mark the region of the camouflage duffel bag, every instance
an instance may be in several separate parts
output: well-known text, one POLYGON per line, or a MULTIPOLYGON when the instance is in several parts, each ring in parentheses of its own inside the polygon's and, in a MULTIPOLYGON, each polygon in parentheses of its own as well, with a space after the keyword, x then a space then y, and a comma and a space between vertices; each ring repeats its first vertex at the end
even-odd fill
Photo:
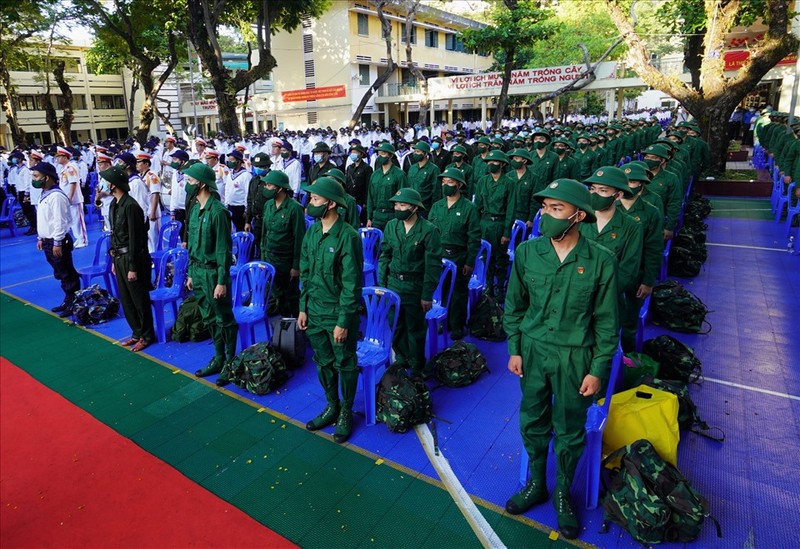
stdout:
POLYGON ((95 284, 76 292, 72 306, 72 313, 76 323, 83 326, 103 323, 117 316, 120 307, 120 303, 118 299, 112 296, 105 290, 95 284))
POLYGON ((613 479, 604 499, 604 516, 603 531, 607 530, 609 520, 617 523, 623 527, 638 541, 644 544, 654 544, 664 542, 687 542, 695 540, 699 536, 705 517, 710 518, 716 525, 718 538, 722 536, 719 524, 709 513, 709 507, 705 498, 694 489, 686 478, 672 465, 663 460, 649 441, 641 439, 610 454, 604 461, 604 465, 621 457, 621 468, 613 479))
POLYGON ((253 394, 264 395, 283 386, 289 378, 288 370, 282 357, 267 343, 257 343, 245 349, 230 362, 228 376, 231 382, 253 394))
POLYGON ((391 432, 404 433, 418 424, 426 423, 433 418, 432 401, 429 389, 422 378, 416 375, 408 376, 402 364, 395 364, 387 368, 380 382, 377 395, 377 401, 376 420, 384 423, 391 432))
POLYGON ((443 384, 450 387, 461 387, 469 385, 478 379, 483 372, 488 372, 487 362, 485 357, 476 346, 461 340, 434 356, 431 360, 431 365, 438 380, 443 384))

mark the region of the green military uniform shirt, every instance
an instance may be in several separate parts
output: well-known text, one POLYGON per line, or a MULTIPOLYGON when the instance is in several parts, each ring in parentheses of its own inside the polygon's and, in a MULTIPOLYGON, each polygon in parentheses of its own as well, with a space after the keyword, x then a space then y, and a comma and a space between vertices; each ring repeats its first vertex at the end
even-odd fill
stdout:
POLYGON ((310 184, 320 177, 326 174, 328 171, 337 167, 329 158, 328 161, 323 164, 321 164, 314 162, 309 169, 308 179, 308 183, 310 184))
MULTIPOLYGON (((285 197, 279 207, 274 199, 268 200, 264 206, 262 216, 262 232, 260 241, 261 257, 268 258, 285 263, 292 269, 299 269, 302 244, 305 233, 305 214, 303 206, 291 197, 285 197)), ((282 267, 275 264, 276 269, 282 267)))
POLYGON ((560 156, 553 174, 553 179, 567 178, 572 179, 579 180, 579 171, 578 166, 574 158, 565 154, 562 158, 560 156))
POLYGON ((394 217, 393 211, 394 211, 393 205, 389 200, 401 188, 408 186, 406 174, 401 169, 393 165, 385 174, 383 170, 380 166, 375 170, 370 178, 367 199, 367 218, 375 224, 377 219, 379 228, 382 228, 388 220, 394 217))
POLYGON ((516 210, 516 195, 514 183, 505 173, 496 182, 490 174, 483 177, 476 184, 475 205, 482 220, 502 224, 502 236, 510 237, 511 228, 515 219, 514 214, 516 210))
POLYGON ((230 214, 227 209, 217 198, 212 195, 208 199, 205 206, 201 208, 199 203, 193 207, 189 215, 190 219, 188 241, 188 250, 191 263, 215 269, 216 273, 215 280, 216 285, 231 285, 230 270, 232 262, 232 246, 230 214))
POLYGON ((431 301, 441 274, 442 249, 439 231, 431 222, 418 216, 417 220, 410 230, 406 233, 404 222, 398 219, 394 219, 388 222, 384 231, 378 268, 378 280, 381 285, 393 289, 398 285, 390 282, 390 278, 410 276, 410 284, 401 280, 400 288, 396 289, 404 301, 431 301), (421 295, 406 295, 403 289, 421 288, 421 295))
POLYGON ((595 169, 598 155, 593 151, 588 148, 584 151, 582 153, 580 149, 574 153, 572 157, 578 165, 578 177, 574 177, 579 181, 582 181, 590 176, 595 169))
POLYGON ((513 214, 514 218, 527 222, 532 220, 538 207, 538 203, 532 197, 535 185, 535 177, 527 165, 525 171, 520 178, 516 170, 512 170, 504 175, 513 182, 515 193, 514 199, 515 205, 513 214))
POLYGON ((337 326, 347 329, 356 329, 359 321, 358 311, 362 298, 363 274, 363 250, 360 235, 340 217, 333 225, 328 232, 324 234, 321 222, 314 223, 307 232, 303 240, 300 264, 300 275, 302 286, 300 301, 300 311, 305 313, 317 323, 323 325, 327 324, 332 329, 337 326))
POLYGON ((503 323, 508 339, 508 354, 520 356, 523 336, 556 347, 580 347, 593 349, 589 373, 597 377, 607 377, 608 369, 618 344, 619 325, 618 310, 617 265, 613 255, 600 245, 581 236, 562 263, 556 253, 549 238, 542 237, 522 243, 517 247, 506 299, 503 323))
POLYGON ((534 194, 542 190, 556 178, 554 176, 558 157, 553 151, 546 151, 540 158, 538 151, 534 150, 531 154, 532 161, 526 168, 532 172, 534 186, 533 193, 534 194))
POLYGON ((449 164, 446 168, 455 168, 460 170, 464 175, 466 188, 462 190, 469 199, 475 194, 475 184, 474 171, 471 165, 465 160, 460 165, 453 163, 449 164))
POLYGON ((472 202, 461 196, 452 206, 448 206, 447 198, 441 199, 432 206, 428 218, 431 223, 439 229, 440 233, 441 246, 445 257, 454 261, 458 264, 462 263, 470 267, 474 267, 475 260, 480 249, 481 239, 480 221, 478 211, 472 202), (464 257, 464 261, 458 261, 458 257, 464 257))
POLYGON ((610 250, 618 262, 618 287, 620 292, 626 292, 638 286, 639 274, 641 265, 643 245, 643 231, 641 225, 616 208, 614 214, 600 232, 597 223, 582 223, 578 226, 582 236, 597 242, 610 250))
POLYGON ((660 197, 664 205, 665 213, 665 229, 672 230, 676 227, 682 207, 683 198, 682 187, 677 177, 673 174, 663 169, 661 169, 651 180, 647 189, 660 197))
POLYGON ((419 163, 412 164, 407 175, 407 186, 408 186, 418 191, 426 210, 429 210, 433 202, 437 201, 441 196, 441 186, 437 178, 441 172, 434 162, 429 160, 423 167, 419 167, 419 163))
POLYGON ((641 196, 627 209, 619 200, 616 207, 641 225, 643 242, 641 273, 641 284, 652 287, 658 279, 663 259, 664 242, 663 233, 663 215, 657 207, 647 202, 641 196))
POLYGON ((261 191, 265 188, 265 184, 261 181, 261 176, 253 176, 248 186, 246 205, 245 218, 249 223, 256 217, 260 217, 261 216, 267 201, 264 197, 261 191))
POLYGON ((126 193, 118 200, 111 201, 109 215, 111 230, 111 246, 116 250, 128 248, 127 252, 118 254, 115 260, 115 268, 123 267, 123 272, 138 272, 144 268, 149 271, 151 259, 148 252, 147 237, 148 230, 143 211, 134 198, 126 193))

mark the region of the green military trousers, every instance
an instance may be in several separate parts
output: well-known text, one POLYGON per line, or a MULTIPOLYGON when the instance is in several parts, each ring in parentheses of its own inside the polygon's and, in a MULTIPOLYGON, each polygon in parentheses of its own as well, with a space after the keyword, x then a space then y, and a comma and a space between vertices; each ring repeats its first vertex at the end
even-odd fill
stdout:
POLYGON ((348 329, 348 335, 345 343, 338 343, 334 341, 333 333, 337 320, 336 316, 309 313, 306 335, 313 351, 313 359, 317 367, 318 379, 325 393, 327 403, 335 405, 339 403, 339 392, 340 388, 344 408, 351 409, 354 401, 358 383, 359 373, 356 354, 358 335, 358 325, 341 327, 348 329))
POLYGON ((490 243, 492 252, 488 270, 486 284, 490 292, 496 288, 498 292, 494 295, 500 295, 505 289, 508 271, 509 258, 507 252, 507 245, 501 244, 501 240, 505 233, 505 220, 492 221, 489 217, 484 216, 480 221, 482 238, 490 243))
POLYGON ((557 485, 568 489, 571 485, 578 462, 584 451, 586 411, 593 401, 593 397, 583 397, 578 392, 585 376, 589 371, 591 359, 591 350, 581 347, 563 347, 542 343, 523 334, 521 349, 523 364, 523 376, 521 380, 522 397, 520 409, 520 426, 523 442, 529 457, 531 479, 545 480, 548 448, 551 436, 555 434, 554 445, 557 467, 557 485))
POLYGON ((119 256, 114 259, 115 274, 119 297, 125 317, 132 331, 131 338, 137 340, 143 339, 150 344, 155 341, 154 325, 149 292, 152 287, 149 256, 139 261, 131 261, 129 257, 119 256), (127 275, 133 263, 137 276, 137 281, 128 281, 127 275))
POLYGON ((189 275, 192 280, 194 293, 197 299, 200 312, 204 322, 211 334, 215 350, 215 358, 223 361, 233 359, 236 354, 238 327, 233 314, 231 287, 228 285, 225 297, 218 299, 214 299, 214 290, 217 284, 217 267, 206 267, 192 264, 189 269, 189 275))
MULTIPOLYGON (((468 298, 469 291, 468 287, 470 276, 463 275, 463 269, 467 258, 466 251, 459 251, 449 255, 445 249, 445 258, 454 262, 456 266, 456 276, 448 312, 448 327, 451 332, 456 331, 463 331, 466 325, 467 316, 468 298)), ((445 296, 448 289, 445 285, 443 288, 443 296, 445 296)))
POLYGON ((638 284, 636 289, 630 290, 624 293, 624 299, 620 299, 619 310, 620 322, 622 334, 621 341, 624 353, 635 351, 635 344, 640 310, 645 300, 636 298, 636 294, 638 289, 638 284))
POLYGON ((272 295, 276 300, 279 314, 284 317, 296 318, 299 311, 299 299, 300 295, 299 284, 299 277, 292 280, 290 274, 292 267, 292 262, 291 258, 283 258, 270 253, 264 261, 268 262, 274 266, 275 270, 275 276, 272 288, 272 295))
POLYGON ((427 332, 427 325, 424 312, 421 305, 422 285, 422 273, 418 280, 408 281, 398 279, 390 274, 388 281, 388 287, 400 295, 401 303, 397 327, 394 334, 393 347, 396 354, 395 362, 407 364, 416 373, 422 373, 426 364, 425 347, 427 332))

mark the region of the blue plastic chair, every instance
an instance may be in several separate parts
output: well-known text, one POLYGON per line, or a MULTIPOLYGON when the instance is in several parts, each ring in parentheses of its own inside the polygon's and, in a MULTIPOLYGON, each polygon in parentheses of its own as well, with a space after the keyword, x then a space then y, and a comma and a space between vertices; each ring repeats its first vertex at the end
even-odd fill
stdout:
POLYGON ((529 241, 542 235, 539 230, 539 226, 541 221, 541 210, 538 210, 533 220, 533 224, 530 232, 528 236, 529 241))
MULTIPOLYGON (((620 345, 613 357, 604 400, 602 404, 596 403, 592 404, 587 411, 587 419, 585 424, 586 434, 585 450, 582 459, 586 472, 585 504, 587 509, 596 509, 598 505, 601 481, 602 453, 602 437, 607 422, 609 409, 612 397, 620 385, 624 355, 620 345)), ((524 446, 521 453, 520 474, 519 481, 522 486, 527 484, 529 473, 529 458, 524 446)))
POLYGON ((262 321, 266 328, 266 341, 272 341, 272 326, 268 320, 267 309, 275 273, 275 269, 271 264, 260 261, 252 261, 240 268, 237 275, 236 287, 241 289, 234 294, 233 312, 239 328, 239 335, 240 351, 255 343, 255 325, 262 321), (245 305, 245 296, 249 296, 249 303, 245 305), (241 291, 246 288, 248 292, 241 291))
POLYGON ((642 306, 640 309, 638 319, 635 346, 635 352, 639 353, 643 353, 644 330, 649 316, 649 309, 651 298, 649 295, 644 301, 642 306))
POLYGON ((363 254, 364 259, 363 268, 364 286, 369 284, 367 277, 371 275, 371 282, 374 286, 378 284, 378 264, 383 236, 383 232, 379 228, 370 227, 368 228, 359 228, 358 230, 362 240, 363 254))
POLYGON ((362 294, 366 307, 367 313, 366 324, 362 338, 357 342, 357 359, 360 372, 360 384, 363 395, 364 407, 367 426, 373 426, 376 422, 376 388, 385 370, 391 362, 392 342, 399 318, 400 298, 398 294, 388 289, 374 286, 370 286, 362 288, 362 294))
POLYGON ((154 312, 154 319, 156 336, 159 343, 164 343, 166 339, 166 330, 164 314, 164 309, 167 304, 172 304, 173 318, 176 319, 178 314, 178 302, 182 299, 183 291, 186 282, 189 258, 187 251, 179 247, 175 249, 167 250, 160 260, 156 286, 154 290, 150 291, 150 297, 154 312), (167 286, 167 279, 168 267, 171 262, 174 266, 171 285, 167 286))
POLYGON ((662 264, 660 274, 660 280, 662 281, 667 279, 668 275, 668 259, 671 248, 672 243, 672 239, 667 241, 667 242, 664 248, 662 264))
POLYGON ((239 270, 253 259, 253 247, 255 239, 253 233, 242 231, 232 233, 232 253, 235 260, 230 269, 231 280, 236 281, 239 270))
POLYGON ((514 221, 511 229, 510 238, 507 249, 507 253, 509 257, 508 270, 506 278, 507 282, 510 278, 514 260, 516 247, 524 240, 527 229, 527 227, 524 221, 518 219, 514 221))
POLYGON ((782 195, 782 183, 776 169, 772 176, 772 184, 773 182, 770 198, 771 210, 773 214, 776 212, 779 200, 782 195))
POLYGON ((180 235, 183 224, 179 221, 170 221, 162 225, 159 233, 159 237, 156 245, 156 249, 150 254, 154 267, 154 272, 157 276, 160 270, 160 263, 167 251, 177 248, 180 240, 180 235))
POLYGON ((115 277, 112 273, 112 264, 113 260, 108 252, 111 246, 110 234, 106 233, 102 233, 96 243, 93 264, 76 269, 81 278, 81 282, 82 288, 87 288, 90 284, 92 279, 98 277, 102 277, 107 291, 112 295, 119 297, 115 277))
POLYGON ((305 221, 306 231, 314 224, 316 220, 312 217, 307 215, 305 215, 305 221))
POLYGON ((430 360, 449 345, 448 312, 456 277, 456 264, 449 259, 442 259, 442 270, 439 282, 434 292, 432 300, 433 304, 431 310, 426 313, 427 330, 426 347, 426 358, 430 360))
POLYGON ((17 237, 17 228, 13 213, 14 213, 14 208, 16 201, 16 197, 8 196, 0 206, 0 223, 4 222, 8 223, 8 228, 10 231, 12 237, 17 237))
POLYGON ((785 228, 785 236, 787 237, 790 235, 792 224, 794 217, 800 215, 800 199, 798 199, 794 206, 791 206, 791 198, 795 187, 796 189, 796 182, 793 182, 789 188, 788 193, 790 200, 787 204, 787 216, 785 228))
POLYGON ((791 203, 791 198, 793 194, 796 183, 792 181, 792 183, 788 185, 786 193, 781 192, 781 195, 779 196, 776 209, 775 222, 779 223, 783 213, 784 205, 788 209, 791 203))
POLYGON ((469 319, 472 309, 476 304, 486 289, 486 282, 488 274, 488 269, 491 257, 492 249, 491 244, 485 240, 481 240, 481 246, 475 260, 473 272, 468 283, 468 303, 467 314, 469 319))

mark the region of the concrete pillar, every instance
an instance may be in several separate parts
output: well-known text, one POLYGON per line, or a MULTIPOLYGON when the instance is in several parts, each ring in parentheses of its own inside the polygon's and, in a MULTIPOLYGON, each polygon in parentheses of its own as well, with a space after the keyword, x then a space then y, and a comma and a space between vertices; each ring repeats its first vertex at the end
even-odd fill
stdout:
POLYGON ((623 115, 624 97, 624 88, 617 88, 617 106, 616 113, 617 111, 616 118, 621 119, 623 115))
POLYGON ((553 115, 555 119, 558 119, 559 117, 560 100, 560 96, 556 96, 553 101, 553 115))
POLYGON ((385 128, 389 127, 390 121, 389 104, 384 104, 383 117, 384 121, 383 122, 383 127, 385 128))
POLYGON ((447 124, 449 129, 452 129, 453 125, 453 101, 451 98, 448 102, 447 124))
POLYGON ((487 126, 486 127, 487 114, 487 97, 481 97, 481 128, 485 133, 487 126))

